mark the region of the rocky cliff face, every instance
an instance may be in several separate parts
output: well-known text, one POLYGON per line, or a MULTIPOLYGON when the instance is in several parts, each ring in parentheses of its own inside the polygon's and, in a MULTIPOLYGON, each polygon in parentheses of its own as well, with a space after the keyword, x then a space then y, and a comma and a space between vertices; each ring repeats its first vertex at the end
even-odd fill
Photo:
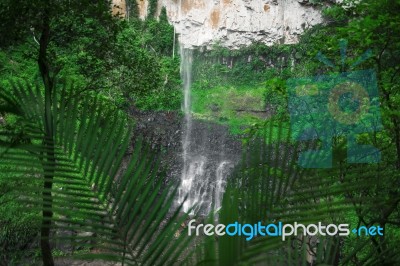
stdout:
MULTIPOLYGON (((218 43, 223 46, 233 49, 248 45, 255 42, 260 42, 270 45, 277 43, 295 43, 298 39, 298 37, 305 29, 322 22, 321 11, 315 6, 310 4, 308 0, 159 0, 158 4, 160 12, 161 7, 165 7, 169 18, 180 37, 180 42, 186 47, 198 47, 202 46, 211 47, 213 44, 218 43)), ((137 0, 141 18, 147 17, 148 0, 137 0)))
POLYGON ((125 17, 127 16, 127 5, 126 0, 112 0, 112 14, 116 16, 125 17))

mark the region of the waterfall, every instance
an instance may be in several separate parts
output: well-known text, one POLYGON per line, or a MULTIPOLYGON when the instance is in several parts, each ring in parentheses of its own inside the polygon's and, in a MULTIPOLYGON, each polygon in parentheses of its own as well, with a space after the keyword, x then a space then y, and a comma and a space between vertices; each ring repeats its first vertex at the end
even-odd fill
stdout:
POLYGON ((214 202, 214 211, 220 208, 223 195, 225 189, 226 179, 232 168, 232 163, 226 160, 224 153, 224 147, 213 147, 207 143, 209 139, 214 137, 211 132, 207 129, 202 128, 201 130, 193 128, 193 122, 191 98, 192 72, 193 54, 192 50, 181 47, 180 51, 181 59, 181 75, 183 82, 184 100, 183 104, 184 122, 182 144, 183 152, 182 150, 183 167, 181 177, 181 183, 178 192, 178 204, 183 202, 183 212, 187 212, 206 215, 212 210, 211 208, 214 202), (218 149, 218 158, 215 158, 215 150, 218 149))
MULTIPOLYGON (((192 97, 191 93, 192 85, 192 75, 193 51, 184 47, 184 38, 189 35, 181 33, 178 39, 179 43, 181 61, 180 70, 183 83, 184 100, 183 105, 184 118, 182 144, 182 157, 183 163, 180 186, 178 189, 178 204, 183 204, 183 211, 187 213, 207 215, 211 210, 214 202, 214 211, 220 208, 223 195, 225 189, 226 179, 234 165, 226 158, 224 145, 213 145, 210 139, 216 139, 221 143, 225 138, 216 136, 206 128, 199 128, 198 123, 194 123, 192 113, 192 97)), ((182 0, 179 0, 178 23, 181 23, 182 13, 182 0)))
POLYGON ((192 159, 189 153, 190 144, 191 140, 192 126, 191 103, 192 62, 193 60, 192 50, 186 49, 181 45, 180 47, 181 65, 180 71, 183 82, 184 101, 183 105, 184 117, 184 133, 182 141, 183 153, 182 152, 183 162, 183 167, 180 187, 178 191, 178 203, 182 203, 187 195, 188 197, 183 206, 183 211, 187 213, 194 203, 199 202, 198 193, 190 193, 197 191, 199 182, 195 182, 203 176, 204 170, 205 159, 203 158, 192 159))
POLYGON ((226 180, 226 176, 230 174, 231 163, 228 161, 222 161, 219 165, 216 171, 216 180, 214 196, 215 200, 215 210, 218 210, 221 206, 222 202, 222 198, 225 191, 226 180))
POLYGON ((182 203, 187 195, 187 198, 183 206, 183 211, 188 212, 196 204, 197 206, 192 210, 192 214, 196 212, 205 205, 209 205, 207 191, 207 176, 205 166, 207 161, 206 157, 196 154, 191 150, 192 136, 192 125, 191 102, 192 63, 193 59, 192 49, 185 49, 181 46, 180 52, 181 56, 181 69, 180 69, 183 82, 184 100, 183 106, 184 116, 184 133, 182 141, 183 153, 182 152, 183 162, 183 167, 180 187, 178 191, 178 203, 182 203))

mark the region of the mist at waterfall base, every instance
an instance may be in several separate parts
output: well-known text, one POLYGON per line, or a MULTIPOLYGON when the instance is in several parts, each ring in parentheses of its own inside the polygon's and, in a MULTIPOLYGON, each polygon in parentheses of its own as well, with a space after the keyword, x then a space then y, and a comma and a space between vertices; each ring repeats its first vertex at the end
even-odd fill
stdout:
MULTIPOLYGON (((212 211, 216 211, 221 207, 221 203, 227 179, 233 168, 234 162, 230 160, 226 154, 225 145, 220 145, 217 150, 210 142, 213 137, 211 130, 199 130, 194 124, 191 108, 192 99, 191 95, 193 54, 193 50, 180 48, 181 62, 181 75, 183 82, 183 86, 184 100, 183 105, 184 119, 182 145, 182 153, 183 167, 181 177, 181 183, 178 192, 178 204, 183 204, 183 211, 190 214, 207 215, 212 211)), ((216 138, 227 138, 223 135, 216 138)), ((223 143, 225 140, 219 140, 223 143)))

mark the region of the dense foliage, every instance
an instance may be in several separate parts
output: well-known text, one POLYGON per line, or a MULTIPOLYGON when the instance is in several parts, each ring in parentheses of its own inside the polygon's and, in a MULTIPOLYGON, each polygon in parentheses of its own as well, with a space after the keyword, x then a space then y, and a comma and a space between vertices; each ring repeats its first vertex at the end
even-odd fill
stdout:
MULTIPOLYGON (((354 265, 397 265, 399 257, 395 255, 399 242, 399 169, 400 154, 399 135, 399 113, 400 49, 400 1, 362 1, 345 1, 339 5, 334 5, 324 10, 326 23, 308 30, 296 45, 267 47, 257 44, 234 52, 221 47, 201 54, 195 69, 195 95, 203 95, 203 91, 221 91, 220 96, 211 98, 212 103, 201 107, 223 106, 219 99, 225 101, 227 93, 233 87, 237 88, 235 96, 240 97, 242 91, 255 93, 262 85, 264 89, 264 108, 274 118, 289 126, 287 80, 291 78, 311 77, 320 75, 357 70, 370 69, 377 73, 380 107, 384 129, 374 132, 360 134, 357 139, 361 144, 372 144, 382 152, 381 163, 374 165, 348 165, 346 149, 349 144, 344 136, 337 136, 333 139, 334 149, 334 166, 331 170, 310 172, 308 177, 296 184, 303 194, 294 198, 302 200, 299 208, 311 212, 329 208, 321 217, 312 217, 327 221, 346 221, 358 228, 362 226, 379 225, 386 229, 383 237, 351 237, 344 239, 339 243, 340 249, 331 263, 338 263, 354 265), (341 55, 340 39, 344 45, 346 56, 341 55), (316 207, 309 206, 313 202, 317 202, 316 207), (300 188, 307 185, 310 189, 300 188), (324 60, 319 54, 325 55, 324 60)), ((255 137, 268 128, 271 122, 264 122, 259 119, 256 124, 244 131, 255 137)), ((257 204, 264 192, 256 188, 250 192, 242 192, 244 188, 239 186, 239 195, 231 196, 241 199, 247 195, 261 193, 254 200, 257 204)), ((242 114, 234 112, 222 122, 233 121, 242 114)), ((258 175, 265 177, 267 170, 262 169, 261 161, 260 165, 249 168, 266 172, 258 175)), ((254 222, 264 218, 262 214, 258 219, 242 217, 235 218, 254 222)), ((211 119, 218 122, 218 117, 227 111, 216 112, 211 119)), ((279 213, 284 209, 279 209, 278 214, 267 208, 274 215, 287 217, 288 214, 279 213)), ((249 176, 247 167, 240 171, 240 176, 249 176)), ((256 180, 254 175, 250 175, 249 182, 256 180)), ((301 220, 302 214, 298 214, 296 221, 301 220)), ((242 123, 250 120, 244 116, 242 123)), ((244 104, 247 97, 241 97, 244 104)), ((269 186, 261 183, 259 187, 269 186)), ((280 180, 271 182, 286 182, 280 180)), ((287 206, 285 202, 280 206, 287 206)), ((282 263, 289 263, 283 259, 282 263)))
MULTIPOLYGON (((96 91, 112 100, 117 107, 126 108, 133 105, 140 109, 165 110, 176 110, 180 108, 180 99, 179 58, 172 58, 173 36, 173 28, 168 22, 164 8, 158 20, 150 16, 145 22, 133 16, 128 20, 121 20, 117 17, 111 17, 108 3, 98 4, 82 1, 78 3, 67 1, 61 1, 57 7, 52 7, 49 11, 51 32, 48 55, 51 62, 50 69, 54 77, 61 78, 67 78, 78 85, 80 91, 96 91)), ((38 79, 37 54, 42 26, 40 19, 47 1, 39 1, 31 6, 30 1, 22 1, 18 9, 10 2, 1 3, 0 11, 5 22, 0 34, 2 38, 0 44, 2 48, 0 52, 1 67, 0 72, 2 84, 6 86, 7 80, 22 78, 34 81, 38 79), (21 12, 26 9, 25 23, 15 24, 19 27, 6 27, 10 24, 16 23, 15 17, 20 18, 16 11, 21 12)))
MULTIPOLYGON (((40 97, 45 102, 44 121, 36 120, 38 126, 45 126, 43 136, 45 149, 54 150, 50 140, 55 136, 50 126, 55 108, 60 106, 52 99, 67 84, 74 84, 71 97, 63 99, 71 104, 76 98, 89 97, 87 103, 95 111, 97 99, 103 99, 102 112, 128 111, 132 108, 159 110, 176 110, 180 108, 181 100, 179 70, 179 58, 172 58, 173 27, 169 25, 164 9, 158 21, 154 17, 144 21, 139 20, 133 12, 129 20, 121 20, 119 16, 112 17, 109 1, 44 1, 26 1, 1 1, 0 6, 2 21, 0 29, 0 61, 1 99, 0 122, 2 130, 1 146, 5 147, 21 144, 19 136, 10 137, 11 132, 23 136, 23 141, 39 143, 31 138, 24 125, 28 118, 18 111, 17 103, 10 98, 17 88, 22 89, 20 82, 37 88, 32 93, 37 94, 33 99, 25 98, 25 104, 30 101, 32 105, 38 105, 40 97), (164 38, 155 38, 161 34, 164 38)), ((21 169, 6 158, 7 148, 1 151, 2 172, 0 176, 1 195, 0 199, 1 211, 7 214, 1 217, 0 259, 2 264, 19 264, 42 257, 45 265, 52 265, 52 261, 48 242, 50 220, 54 213, 44 209, 42 214, 37 209, 27 209, 26 198, 22 201, 15 188, 22 187, 34 191, 31 196, 36 197, 43 194, 44 199, 49 199, 52 192, 46 190, 61 187, 53 183, 54 172, 44 174, 44 183, 36 178, 42 174, 8 174, 14 171, 26 171, 35 172, 31 168, 21 169), (40 237, 41 253, 37 244, 40 237)), ((76 126, 83 126, 82 117, 75 117, 76 126)), ((58 159, 50 155, 43 160, 53 161, 58 159)), ((107 123, 115 120, 114 115, 109 115, 107 123)), ((82 249, 82 244, 72 249, 82 249)), ((121 137, 121 132, 113 131, 121 137)), ((95 138, 86 138, 89 142, 95 138)), ((43 204, 44 208, 52 205, 43 204)), ((76 221, 77 217, 71 217, 76 221)))

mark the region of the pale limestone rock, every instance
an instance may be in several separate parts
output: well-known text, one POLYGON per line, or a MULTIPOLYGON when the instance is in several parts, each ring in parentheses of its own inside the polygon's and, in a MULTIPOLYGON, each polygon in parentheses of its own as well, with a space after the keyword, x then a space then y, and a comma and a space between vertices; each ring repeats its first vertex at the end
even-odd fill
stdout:
MULTIPOLYGON (((308 4, 307 0, 159 0, 159 12, 161 7, 165 7, 170 21, 174 26, 182 44, 186 47, 196 47, 205 46, 209 48, 216 43, 229 48, 234 49, 256 42, 260 42, 270 45, 277 43, 286 43, 288 44, 297 42, 299 36, 305 29, 322 22, 321 12, 317 7, 308 4)), ((148 6, 148 0, 137 0, 139 5, 140 15, 143 19, 146 15, 148 6)))
POLYGON ((113 15, 117 15, 123 18, 127 15, 127 5, 126 0, 113 0, 112 3, 112 11, 113 15))

